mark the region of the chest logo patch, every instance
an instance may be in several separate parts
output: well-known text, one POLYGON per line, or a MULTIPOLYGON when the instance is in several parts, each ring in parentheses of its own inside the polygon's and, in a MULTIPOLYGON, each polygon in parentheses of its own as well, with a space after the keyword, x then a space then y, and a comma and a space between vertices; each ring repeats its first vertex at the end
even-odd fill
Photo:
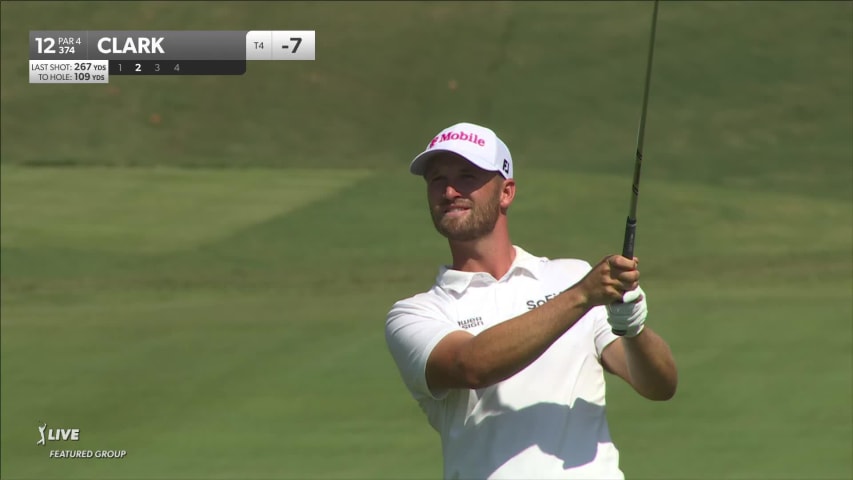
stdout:
POLYGON ((460 327, 467 329, 483 325, 482 317, 478 316, 477 317, 467 318, 469 319, 461 320, 457 321, 460 327))

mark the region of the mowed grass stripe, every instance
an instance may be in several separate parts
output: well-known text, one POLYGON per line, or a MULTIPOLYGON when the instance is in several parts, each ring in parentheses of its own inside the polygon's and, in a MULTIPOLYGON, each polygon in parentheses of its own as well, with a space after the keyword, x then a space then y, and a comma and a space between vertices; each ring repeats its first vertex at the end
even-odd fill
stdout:
MULTIPOLYGON (((222 166, 304 166, 307 159, 322 166, 392 168, 441 127, 462 119, 489 124, 504 136, 516 158, 530 165, 608 173, 624 172, 632 157, 647 49, 650 4, 642 2, 553 2, 490 4, 478 2, 368 3, 342 7, 335 2, 267 2, 250 9, 230 2, 202 9, 191 3, 164 7, 146 3, 109 7, 77 1, 44 6, 10 1, 2 6, 2 97, 4 118, 0 159, 3 163, 222 166), (186 29, 255 28, 269 18, 284 18, 326 32, 315 62, 252 62, 246 75, 147 79, 123 78, 82 90, 73 85, 45 85, 36 90, 26 83, 28 29, 62 28, 74 18, 94 29, 133 29, 142 17, 152 29, 170 29, 176 17, 186 29), (94 19, 91 6, 105 7, 94 19), (50 131, 49 145, 41 140, 50 131)), ((850 2, 674 2, 661 9, 646 140, 647 175, 850 199, 853 173, 850 160, 853 99, 853 28, 850 2)))
POLYGON ((364 170, 247 169, 108 168, 100 167, 50 168, 29 168, 3 165, 2 170, 2 234, 0 238, 3 247, 59 247, 66 249, 112 251, 149 254, 189 248, 213 241, 242 228, 303 207, 369 175, 364 170))
MULTIPOLYGON (((811 252, 848 251, 853 239, 853 206, 849 201, 813 198, 808 196, 757 191, 746 188, 711 186, 694 182, 664 181, 649 178, 641 182, 638 209, 637 256, 643 258, 647 253, 673 255, 697 254, 742 255, 772 255, 811 252)), ((547 233, 530 237, 558 240, 567 233, 571 233, 569 240, 583 249, 623 230, 631 191, 630 176, 602 175, 567 173, 536 170, 517 174, 517 199, 510 214, 516 235, 536 231, 547 233)), ((613 245, 622 246, 618 237, 613 245)))
MULTIPOLYGON (((447 260, 446 243, 434 232, 428 218, 422 180, 403 173, 376 173, 299 209, 239 228, 195 248, 141 257, 117 251, 123 246, 108 244, 105 249, 76 252, 62 246, 47 248, 28 242, 26 247, 3 248, 3 293, 5 306, 31 295, 59 295, 103 289, 114 291, 210 288, 233 289, 281 288, 304 289, 362 283, 368 289, 390 278, 421 286, 434 275, 435 263, 447 260)), ((686 262, 702 272, 691 281, 710 287, 726 288, 726 282, 734 278, 761 281, 795 270, 815 283, 828 276, 850 278, 853 206, 846 202, 793 195, 762 193, 727 187, 711 187, 685 182, 664 182, 652 179, 642 183, 636 253, 642 260, 646 277, 679 275, 686 262)), ((630 182, 621 176, 568 173, 529 169, 519 174, 517 199, 510 212, 513 239, 530 250, 551 257, 570 255, 593 262, 620 248, 630 182)), ((65 229, 46 224, 39 226, 59 243, 65 229)), ((159 226, 153 234, 167 239, 173 226, 159 226)), ((218 176, 222 190, 230 188, 229 176, 218 176)), ((15 203, 28 204, 28 192, 22 192, 15 203)), ((268 170, 267 176, 290 175, 288 171, 268 170)), ((401 292, 399 282, 389 286, 401 292)))

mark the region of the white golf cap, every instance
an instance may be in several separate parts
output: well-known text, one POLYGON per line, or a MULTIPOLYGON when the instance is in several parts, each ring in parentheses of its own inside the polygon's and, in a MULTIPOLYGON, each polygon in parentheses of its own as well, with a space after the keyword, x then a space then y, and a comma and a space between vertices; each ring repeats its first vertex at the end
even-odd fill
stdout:
POLYGON ((422 176, 425 172, 429 160, 439 152, 451 152, 459 155, 480 168, 485 170, 499 172, 506 178, 513 178, 513 165, 510 153, 506 145, 490 128, 464 122, 458 123, 443 130, 430 141, 425 151, 415 157, 410 166, 411 173, 422 176))

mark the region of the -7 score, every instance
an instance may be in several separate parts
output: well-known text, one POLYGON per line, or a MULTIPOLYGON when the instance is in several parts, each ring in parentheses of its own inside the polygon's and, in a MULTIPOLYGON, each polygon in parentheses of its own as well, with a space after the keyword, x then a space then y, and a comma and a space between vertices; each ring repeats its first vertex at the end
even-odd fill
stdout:
POLYGON ((243 75, 246 70, 246 60, 240 60, 113 60, 109 60, 109 75, 230 75, 243 75))

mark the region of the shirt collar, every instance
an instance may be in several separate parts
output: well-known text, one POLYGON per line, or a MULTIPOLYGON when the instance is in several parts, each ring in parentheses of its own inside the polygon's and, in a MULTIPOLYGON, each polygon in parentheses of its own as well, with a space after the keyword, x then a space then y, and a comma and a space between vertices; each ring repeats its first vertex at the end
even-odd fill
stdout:
POLYGON ((481 283, 485 285, 496 283, 511 276, 516 272, 528 274, 534 278, 539 278, 541 272, 540 268, 542 263, 545 259, 534 256, 517 246, 513 246, 516 253, 515 259, 502 279, 498 280, 494 278, 491 274, 484 272, 467 272, 452 269, 448 264, 439 268, 439 272, 436 278, 436 284, 443 289, 453 291, 461 294, 470 286, 474 283, 481 283))

